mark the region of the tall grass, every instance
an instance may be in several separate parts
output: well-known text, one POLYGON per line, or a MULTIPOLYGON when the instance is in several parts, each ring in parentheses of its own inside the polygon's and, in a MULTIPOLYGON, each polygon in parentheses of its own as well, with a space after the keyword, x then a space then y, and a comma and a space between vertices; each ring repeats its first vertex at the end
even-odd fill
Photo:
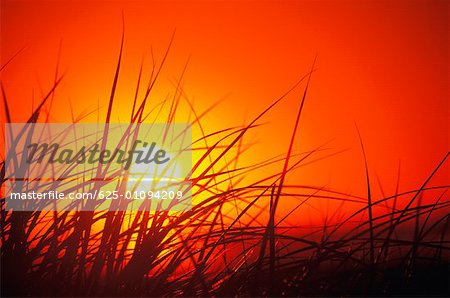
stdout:
MULTIPOLYGON (((446 165, 449 154, 436 164, 436 168, 418 188, 377 199, 372 197, 367 158, 363 156, 366 167, 367 197, 360 197, 321 187, 286 184, 286 176, 303 165, 321 159, 318 154, 326 149, 320 147, 305 153, 295 152, 294 145, 299 136, 300 121, 307 98, 307 91, 314 68, 246 125, 226 128, 209 134, 204 132, 202 121, 215 105, 200 114, 185 95, 180 81, 175 87, 175 95, 151 107, 149 99, 171 47, 172 40, 161 62, 152 66, 152 76, 144 88, 141 67, 132 105, 131 123, 149 122, 151 115, 167 112, 167 123, 173 122, 181 102, 185 101, 190 109, 189 121, 203 133, 193 141, 193 150, 200 153, 193 163, 193 172, 186 180, 192 183, 194 203, 191 211, 179 212, 157 211, 51 212, 12 212, 5 209, 4 194, 1 200, 1 296, 236 296, 397 295, 448 295, 449 259, 450 241, 448 232, 450 217, 449 185, 429 186, 430 181, 446 165), (263 129, 260 122, 296 88, 304 88, 288 147, 276 157, 250 165, 242 165, 239 158, 249 147, 244 140, 249 131, 263 129), (330 200, 359 207, 354 213, 346 217, 329 214, 322 225, 305 227, 286 222, 295 222, 293 215, 302 212, 302 208, 314 200, 330 200), (280 201, 294 198, 300 202, 287 214, 279 214, 280 201), (274 165, 280 170, 257 179, 248 179, 274 165), (428 198, 426 203, 421 203, 424 196, 428 198)), ((53 97, 63 77, 57 73, 53 85, 29 118, 28 123, 47 122, 48 118, 42 117, 43 109, 53 97)), ((102 121, 109 123, 115 107, 116 89, 120 79, 123 37, 110 95, 107 112, 102 121)), ((2 83, 1 87, 6 123, 15 121, 8 107, 10 100, 2 83)), ((74 186, 74 190, 88 190, 102 187, 97 180, 74 186)), ((8 153, 4 156, 19 170, 25 165, 8 153)), ((39 186, 42 191, 64 186, 53 183, 39 186)), ((32 181, 15 186, 24 189, 34 187, 32 181)), ((5 183, 5 160, 2 160, 2 189, 5 183)), ((123 185, 117 185, 117 190, 124 191, 123 185)), ((105 170, 99 164, 98 174, 105 170)), ((362 153, 364 145, 361 137, 362 153)))

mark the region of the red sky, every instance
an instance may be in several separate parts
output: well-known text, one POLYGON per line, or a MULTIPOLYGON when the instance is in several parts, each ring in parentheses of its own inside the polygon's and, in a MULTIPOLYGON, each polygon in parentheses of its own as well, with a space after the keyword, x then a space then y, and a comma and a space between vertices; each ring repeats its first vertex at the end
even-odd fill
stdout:
MULTIPOLYGON (((123 68, 119 82, 118 105, 113 111, 115 119, 124 121, 129 113, 139 67, 143 57, 146 64, 145 77, 149 76, 152 46, 157 62, 161 60, 171 36, 176 28, 175 41, 153 98, 160 99, 174 90, 171 82, 179 77, 188 59, 189 63, 184 80, 184 89, 199 111, 203 111, 214 102, 227 95, 227 99, 205 118, 204 126, 208 132, 247 122, 287 90, 303 75, 308 72, 317 53, 317 61, 302 119, 296 150, 307 151, 332 140, 328 147, 334 150, 350 149, 344 153, 304 168, 289 178, 306 184, 325 185, 360 195, 364 194, 364 167, 355 124, 359 127, 365 144, 371 175, 378 175, 389 194, 394 191, 399 160, 402 168, 401 185, 404 189, 418 187, 449 149, 449 109, 448 68, 449 12, 448 1, 154 1, 21 1, 1 0, 1 56, 2 64, 22 48, 26 47, 2 73, 2 82, 9 97, 14 122, 22 122, 32 109, 32 93, 38 99, 52 85, 59 45, 62 40, 61 67, 67 73, 56 95, 57 99, 52 109, 52 122, 70 122, 69 98, 76 113, 95 109, 98 101, 105 110, 119 49, 122 11, 125 17, 125 44, 123 68)), ((284 152, 287 147, 304 84, 262 120, 266 125, 248 138, 258 142, 244 161, 253 162, 284 152)), ((97 121, 95 114, 85 121, 97 121)), ((445 181, 445 174, 439 181, 445 181)))

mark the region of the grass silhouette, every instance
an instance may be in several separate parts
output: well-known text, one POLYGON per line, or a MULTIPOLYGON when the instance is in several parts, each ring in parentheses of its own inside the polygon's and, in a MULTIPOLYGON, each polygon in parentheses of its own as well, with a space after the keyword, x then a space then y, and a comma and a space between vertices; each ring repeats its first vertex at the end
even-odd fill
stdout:
MULTIPOLYGON (((184 179, 191 182, 195 203, 190 211, 174 213, 160 210, 148 211, 145 206, 140 211, 66 212, 39 211, 13 212, 5 210, 5 197, 1 198, 1 296, 285 296, 346 296, 353 295, 394 296, 448 296, 450 202, 448 198, 449 185, 429 186, 430 180, 448 164, 448 152, 419 188, 375 200, 371 193, 371 182, 361 134, 360 139, 366 169, 367 197, 360 197, 320 187, 286 184, 285 176, 307 163, 322 160, 316 154, 326 149, 320 147, 302 154, 293 150, 310 81, 314 68, 246 125, 226 128, 209 134, 204 133, 201 120, 215 105, 200 114, 185 96, 179 81, 176 85, 175 95, 152 107, 150 112, 146 112, 150 96, 172 46, 173 36, 161 62, 153 65, 151 78, 145 88, 141 79, 141 66, 129 122, 136 124, 148 121, 150 114, 168 110, 167 123, 172 123, 181 100, 186 100, 192 112, 190 122, 199 126, 203 136, 193 140, 193 149, 201 153, 200 158, 194 160, 192 174, 184 179), (288 147, 276 157, 251 165, 241 166, 238 157, 249 148, 243 140, 248 131, 262 129, 259 122, 293 90, 304 87, 288 147), (304 228, 287 223, 288 219, 305 204, 316 199, 336 201, 360 206, 354 213, 336 222, 304 228), (300 202, 282 218, 277 212, 281 199, 297 197, 300 202), (280 170, 255 181, 248 182, 243 179, 275 164, 280 170), (427 203, 422 203, 422 196, 427 196, 427 203), (376 208, 383 209, 382 213, 372 211, 376 208), (143 87, 144 97, 138 99, 143 87)), ((63 78, 57 71, 53 85, 29 118, 29 124, 49 121, 41 116, 44 106, 55 99, 54 93, 63 78)), ((104 122, 110 124, 120 74, 123 46, 123 36, 104 122)), ((21 190, 36 188, 47 191, 65 187, 63 182, 45 184, 34 181, 23 181, 14 185, 21 190)), ((7 152, 2 163, 2 188, 6 187, 5 161, 14 165, 14 172, 23 170, 26 165, 15 157, 15 152, 7 152)), ((73 187, 74 191, 99 189, 107 182, 87 181, 73 187)), ((6 122, 14 122, 8 107, 9 98, 1 85, 6 122)), ((127 146, 134 136, 129 132, 124 135, 122 146, 127 146)), ((96 168, 98 178, 108 172, 103 165, 96 168)), ((103 147, 108 138, 106 130, 100 141, 103 147)), ((121 193, 126 186, 119 183, 114 187, 121 193)), ((73 118, 75 123, 84 120, 82 116, 73 118)), ((24 149, 16 147, 16 153, 24 149)))

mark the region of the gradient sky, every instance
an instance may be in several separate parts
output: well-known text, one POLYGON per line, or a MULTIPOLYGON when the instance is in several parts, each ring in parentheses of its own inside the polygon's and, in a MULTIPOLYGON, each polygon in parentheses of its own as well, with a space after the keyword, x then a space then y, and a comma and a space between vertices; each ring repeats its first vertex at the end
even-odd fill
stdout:
MULTIPOLYGON (((190 60, 184 79, 184 89, 199 111, 203 111, 214 102, 226 96, 226 100, 205 118, 205 128, 209 132, 249 121, 287 90, 310 69, 316 55, 317 61, 302 119, 296 150, 307 151, 331 141, 327 146, 335 151, 350 149, 344 153, 309 166, 291 177, 302 183, 323 185, 360 195, 364 195, 364 166, 355 123, 360 130, 365 144, 371 175, 378 175, 387 193, 392 193, 395 188, 398 165, 401 161, 401 187, 407 189, 418 187, 450 148, 448 71, 449 9, 446 1, 146 1, 21 1, 1 0, 1 56, 2 64, 21 49, 26 47, 3 72, 2 81, 10 101, 14 122, 24 121, 35 103, 52 86, 60 41, 62 45, 60 70, 67 73, 56 95, 51 121, 70 122, 70 101, 75 114, 95 109, 99 101, 105 112, 120 43, 122 10, 125 17, 125 47, 117 107, 113 112, 115 121, 126 121, 130 110, 138 71, 143 57, 146 66, 145 77, 149 76, 152 48, 159 62, 175 29, 175 41, 153 97, 162 98, 174 89, 172 82, 179 78, 185 65, 190 60)), ((261 121, 266 124, 247 141, 258 141, 247 161, 256 161, 284 152, 287 147, 304 84, 261 121)), ((442 182, 449 178, 447 173, 437 180, 442 182)), ((87 121, 97 121, 93 114, 87 121)))

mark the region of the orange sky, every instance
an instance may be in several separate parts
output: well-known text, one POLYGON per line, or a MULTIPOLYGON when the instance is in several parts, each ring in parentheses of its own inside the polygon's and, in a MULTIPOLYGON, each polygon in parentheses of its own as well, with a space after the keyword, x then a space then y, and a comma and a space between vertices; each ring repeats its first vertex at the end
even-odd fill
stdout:
MULTIPOLYGON (((95 109, 98 101, 105 112, 120 42, 122 9, 125 16, 125 44, 123 68, 119 82, 118 104, 113 112, 115 121, 127 121, 139 67, 143 57, 146 64, 145 78, 149 76, 151 46, 157 61, 161 60, 172 33, 176 29, 175 41, 154 96, 156 102, 174 89, 171 82, 179 77, 190 56, 183 87, 200 112, 227 94, 227 99, 203 120, 208 132, 247 122, 287 90, 309 70, 316 54, 318 58, 303 116, 296 149, 306 151, 333 140, 328 146, 336 151, 348 148, 347 152, 307 167, 295 175, 295 182, 328 186, 360 195, 364 194, 364 172, 362 155, 355 126, 356 122, 364 139, 371 173, 379 176, 388 193, 394 192, 398 162, 402 163, 402 188, 418 187, 449 149, 449 108, 448 69, 449 12, 448 1, 199 1, 21 1, 1 0, 1 56, 2 64, 26 45, 24 50, 3 72, 2 81, 9 98, 14 101, 11 106, 14 121, 22 122, 32 109, 32 93, 37 99, 52 86, 59 45, 62 40, 61 69, 67 73, 56 95, 52 122, 70 122, 69 98, 76 113, 95 109)), ((302 90, 301 87, 261 120, 265 125, 247 141, 257 141, 251 158, 254 162, 284 152, 287 146, 302 90)), ((87 121, 97 121, 94 114, 87 121)), ((439 181, 445 181, 445 174, 439 181)))

